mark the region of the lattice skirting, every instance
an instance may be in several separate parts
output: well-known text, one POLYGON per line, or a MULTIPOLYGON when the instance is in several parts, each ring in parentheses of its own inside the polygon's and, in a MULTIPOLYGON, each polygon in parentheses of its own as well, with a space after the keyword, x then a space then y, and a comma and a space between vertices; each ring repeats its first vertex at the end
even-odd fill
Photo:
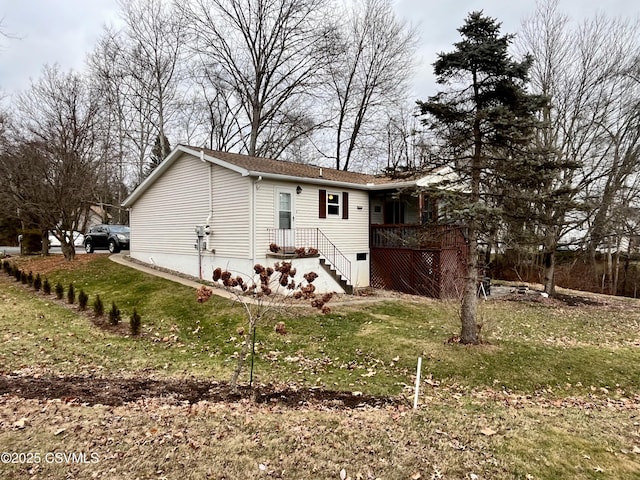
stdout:
POLYGON ((371 285, 376 288, 382 288, 437 298, 459 298, 462 291, 466 259, 465 251, 459 248, 455 249, 433 249, 425 250, 394 248, 371 248, 371 285))

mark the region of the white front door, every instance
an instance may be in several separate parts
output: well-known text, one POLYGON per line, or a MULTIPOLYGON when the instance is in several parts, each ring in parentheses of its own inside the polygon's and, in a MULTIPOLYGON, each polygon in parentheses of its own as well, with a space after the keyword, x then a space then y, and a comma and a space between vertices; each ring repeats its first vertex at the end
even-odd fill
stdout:
POLYGON ((279 229, 277 241, 278 245, 282 248, 291 248, 295 247, 294 215, 294 194, 292 189, 277 189, 277 196, 276 200, 277 208, 277 217, 276 215, 277 228, 279 229))

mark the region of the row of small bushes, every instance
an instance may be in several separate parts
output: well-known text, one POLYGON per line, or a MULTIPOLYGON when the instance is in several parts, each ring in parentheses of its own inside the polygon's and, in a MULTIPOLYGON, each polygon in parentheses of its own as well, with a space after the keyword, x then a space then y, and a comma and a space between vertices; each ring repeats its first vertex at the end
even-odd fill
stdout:
MULTIPOLYGON (((14 277, 17 281, 30 286, 37 291, 41 291, 47 295, 52 295, 52 286, 47 278, 42 279, 39 273, 34 276, 32 271, 26 272, 4 260, 2 262, 2 269, 7 274, 14 277)), ((133 313, 130 319, 130 330, 132 335, 139 335, 141 330, 141 318, 134 307, 133 313)), ((121 321, 121 313, 115 302, 112 302, 111 309, 108 313, 109 321, 111 325, 118 325, 121 321)), ((89 295, 81 289, 77 294, 78 310, 83 311, 87 310, 89 299, 89 295)), ((98 294, 93 300, 92 307, 95 315, 98 317, 104 316, 104 305, 102 300, 98 294)), ((66 297, 67 303, 72 304, 76 303, 76 292, 73 283, 70 283, 66 292, 66 297)), ((65 289, 61 283, 57 282, 53 289, 54 294, 58 300, 62 300, 65 295, 65 289)))

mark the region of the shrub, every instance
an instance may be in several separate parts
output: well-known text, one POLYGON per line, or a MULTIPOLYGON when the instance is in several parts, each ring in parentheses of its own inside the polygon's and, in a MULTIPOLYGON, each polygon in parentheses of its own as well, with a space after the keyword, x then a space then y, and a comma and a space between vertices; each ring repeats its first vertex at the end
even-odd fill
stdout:
POLYGON ((94 300, 93 305, 93 309, 96 316, 100 317, 104 315, 104 306, 102 301, 99 295, 96 295, 96 297, 94 300))
POLYGON ((75 292, 74 288, 73 283, 70 283, 67 293, 67 300, 69 304, 73 304, 75 301, 75 292))
MULTIPOLYGON (((311 305, 325 313, 329 313, 330 309, 325 304, 331 299, 332 295, 328 294, 320 298, 316 298, 314 280, 319 276, 314 272, 310 272, 304 275, 305 283, 297 283, 294 278, 297 273, 290 262, 277 262, 273 268, 257 264, 253 267, 254 276, 247 276, 246 280, 239 276, 233 277, 232 273, 219 267, 213 271, 213 282, 221 282, 226 289, 234 295, 235 299, 242 304, 246 317, 248 329, 241 327, 237 335, 244 335, 244 341, 241 345, 235 368, 229 384, 234 391, 237 386, 237 382, 246 358, 251 358, 251 366, 249 386, 252 387, 256 336, 256 325, 266 317, 273 315, 274 307, 283 307, 286 297, 301 298, 313 301, 311 305), (273 295, 280 292, 282 295, 273 295)), ((197 302, 203 303, 210 299, 212 292, 204 286, 197 290, 197 302)), ((276 327, 276 333, 286 334, 286 325, 281 321, 276 327)))
POLYGON ((88 295, 81 289, 78 295, 78 302, 79 310, 81 311, 85 311, 87 307, 88 301, 88 295))
POLYGON ((47 295, 50 295, 51 293, 51 285, 47 278, 45 278, 42 288, 44 293, 47 295))
POLYGON ((27 281, 28 285, 32 286, 34 281, 34 278, 33 273, 34 272, 30 271, 29 272, 27 275, 27 281))
POLYGON ((134 308, 132 316, 130 320, 130 330, 132 335, 138 335, 140 334, 141 326, 141 318, 136 309, 134 308))
POLYGON ((39 291, 40 290, 42 286, 42 282, 40 274, 38 273, 35 278, 33 282, 33 288, 37 291, 39 291))
POLYGON ((55 289, 56 298, 60 301, 63 297, 64 293, 64 288, 61 284, 60 282, 57 282, 55 289))
POLYGON ((112 306, 110 311, 109 312, 109 322, 113 325, 118 325, 121 319, 121 315, 120 311, 115 303, 116 302, 112 302, 112 306))
POLYGON ((22 284, 27 284, 28 278, 27 274, 23 271, 20 271, 20 280, 22 284))

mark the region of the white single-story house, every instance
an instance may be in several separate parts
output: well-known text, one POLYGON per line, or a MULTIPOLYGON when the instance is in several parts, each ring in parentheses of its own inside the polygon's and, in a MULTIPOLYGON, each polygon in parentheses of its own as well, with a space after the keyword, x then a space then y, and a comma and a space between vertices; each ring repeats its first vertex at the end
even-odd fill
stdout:
MULTIPOLYGON (((288 162, 179 145, 123 203, 130 213, 131 240, 130 255, 137 260, 208 280, 217 266, 241 274, 252 274, 254 264, 271 265, 283 258, 293 263, 298 272, 315 271, 319 276, 315 283, 317 291, 351 292, 355 289, 371 285, 371 244, 373 224, 419 225, 426 214, 433 216, 436 209, 421 195, 401 199, 400 190, 418 187, 429 182, 424 178, 403 180, 288 162)), ((389 238, 390 230, 376 233, 375 238, 389 238)))

